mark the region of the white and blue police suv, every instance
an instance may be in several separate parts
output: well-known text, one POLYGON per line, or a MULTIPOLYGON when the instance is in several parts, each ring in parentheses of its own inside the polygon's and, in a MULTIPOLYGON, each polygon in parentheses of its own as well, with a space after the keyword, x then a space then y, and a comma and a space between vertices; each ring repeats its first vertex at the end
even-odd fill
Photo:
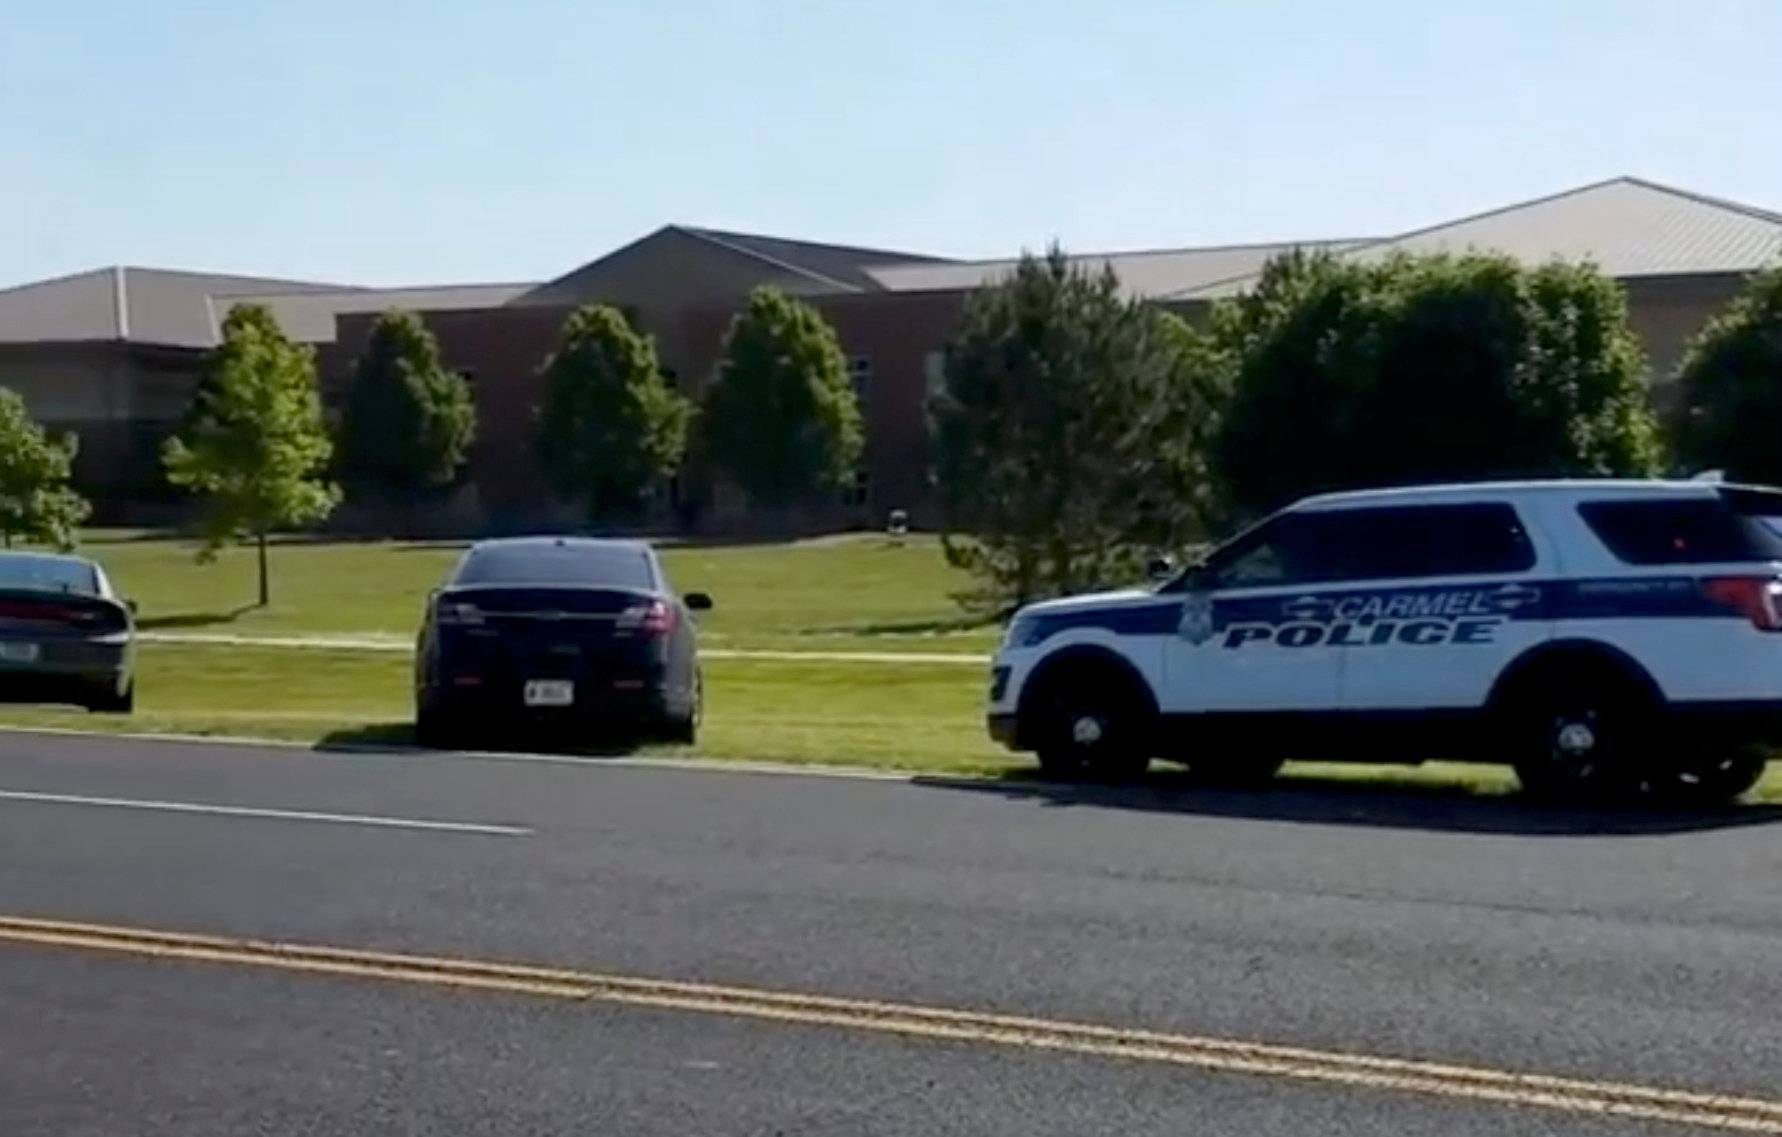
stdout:
POLYGON ((989 720, 992 735, 1014 749, 1036 751, 1042 768, 1056 776, 1130 777, 1156 757, 1180 761, 1213 780, 1266 779, 1287 758, 1415 762, 1433 758, 1510 762, 1531 792, 1567 795, 1632 784, 1673 800, 1721 799, 1742 793, 1761 775, 1768 742, 1782 741, 1782 491, 1699 482, 1580 480, 1424 487, 1332 494, 1303 499, 1216 548, 1203 562, 1154 588, 1074 597, 1025 606, 1013 618, 993 665, 989 720))

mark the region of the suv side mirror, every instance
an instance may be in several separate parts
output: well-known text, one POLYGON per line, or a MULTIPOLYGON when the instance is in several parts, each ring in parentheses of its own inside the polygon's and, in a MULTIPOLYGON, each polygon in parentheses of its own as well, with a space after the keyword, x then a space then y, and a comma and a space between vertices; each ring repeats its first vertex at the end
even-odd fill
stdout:
POLYGON ((137 615, 139 611, 139 603, 134 599, 125 599, 123 602, 128 612, 133 616, 137 615))
POLYGON ((685 595, 683 599, 688 609, 694 611, 709 611, 714 607, 713 600, 706 592, 693 592, 685 595))
POLYGON ((1166 556, 1160 556, 1150 559, 1147 563, 1147 577, 1154 582, 1162 582, 1175 574, 1176 567, 1172 559, 1166 556))

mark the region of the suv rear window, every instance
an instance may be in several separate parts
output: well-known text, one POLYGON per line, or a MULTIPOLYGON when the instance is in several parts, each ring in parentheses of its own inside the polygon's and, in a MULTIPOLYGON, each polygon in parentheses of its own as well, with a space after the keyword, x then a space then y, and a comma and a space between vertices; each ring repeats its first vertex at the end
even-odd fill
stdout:
POLYGON ((1577 510, 1588 526, 1620 561, 1636 565, 1653 565, 1782 560, 1782 497, 1757 492, 1725 491, 1715 497, 1607 500, 1580 503, 1577 510))
POLYGON ((498 545, 472 550, 463 560, 452 582, 458 585, 525 585, 602 587, 652 591, 657 587, 647 555, 633 547, 545 546, 502 547, 498 545))

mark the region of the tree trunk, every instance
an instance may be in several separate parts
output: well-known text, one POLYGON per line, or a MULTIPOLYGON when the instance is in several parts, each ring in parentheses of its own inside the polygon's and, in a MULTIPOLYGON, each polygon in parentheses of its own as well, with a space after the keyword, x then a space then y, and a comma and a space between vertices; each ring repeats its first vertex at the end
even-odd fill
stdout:
POLYGON ((263 608, 268 606, 270 601, 269 588, 267 537, 265 530, 260 530, 257 535, 258 553, 258 580, 259 606, 263 608))

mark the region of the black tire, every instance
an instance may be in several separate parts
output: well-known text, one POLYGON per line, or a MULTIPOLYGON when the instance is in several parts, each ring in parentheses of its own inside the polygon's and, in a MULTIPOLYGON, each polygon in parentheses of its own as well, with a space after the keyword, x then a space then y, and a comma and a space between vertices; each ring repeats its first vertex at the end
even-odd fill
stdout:
POLYGON ((686 715, 679 719, 671 720, 664 732, 664 741, 673 744, 692 746, 696 743, 699 729, 703 719, 703 685, 702 676, 696 676, 691 705, 686 715))
POLYGON ((454 748, 460 741, 457 736, 456 721, 437 709, 423 704, 417 708, 415 723, 415 742, 423 748, 440 750, 454 748))
POLYGON ((103 688, 86 703, 89 713, 130 714, 134 712, 134 681, 132 680, 121 693, 111 688, 103 688))
POLYGON ((1656 709, 1652 697, 1637 682, 1605 665, 1583 663, 1565 668, 1547 668, 1523 681, 1502 710, 1505 741, 1511 748, 1513 766, 1525 792, 1533 797, 1562 802, 1601 800, 1629 794, 1642 780, 1653 736, 1656 709))
POLYGON ((1655 805, 1688 808, 1722 804, 1738 797, 1751 789, 1764 774, 1770 750, 1762 745, 1692 745, 1679 738, 1671 748, 1671 754, 1653 760, 1646 782, 1646 789, 1655 805))
POLYGON ((1037 757, 1043 773, 1064 780, 1130 781, 1141 777, 1149 767, 1153 716, 1146 699, 1131 680, 1105 667, 1083 666, 1050 676, 1037 697, 1042 700, 1037 710, 1037 757))

